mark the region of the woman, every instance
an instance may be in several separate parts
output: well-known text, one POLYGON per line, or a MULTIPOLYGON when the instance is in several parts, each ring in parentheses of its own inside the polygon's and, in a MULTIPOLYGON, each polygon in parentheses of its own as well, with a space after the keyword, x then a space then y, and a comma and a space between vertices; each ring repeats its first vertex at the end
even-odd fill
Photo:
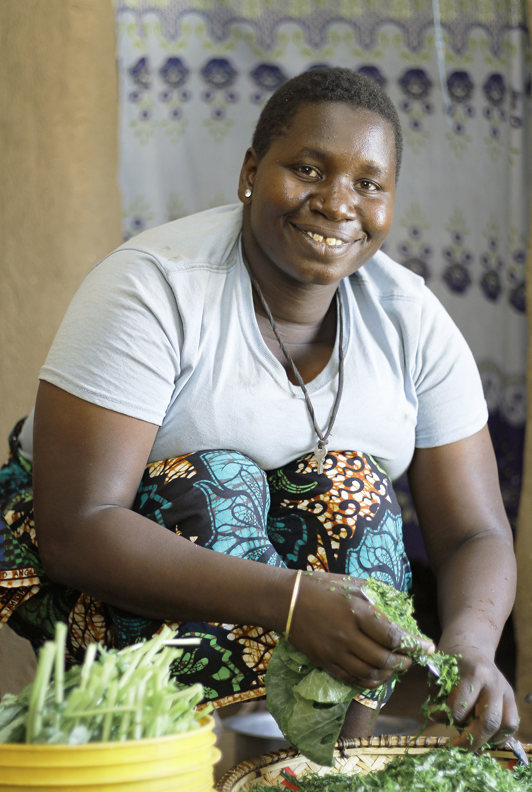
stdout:
MULTIPOLYGON (((197 634, 204 640, 174 670, 182 682, 200 678, 215 706, 264 694, 263 674, 278 634, 283 633, 318 666, 365 691, 351 705, 344 736, 369 734, 374 710, 394 672, 410 664, 403 630, 379 616, 360 594, 358 579, 372 574, 403 590, 409 587, 410 574, 402 540, 400 511, 390 482, 407 470, 429 558, 437 576, 442 632, 439 649, 460 654, 461 682, 449 699, 455 720, 468 725, 462 741, 476 749, 488 740, 501 741, 518 727, 513 691, 494 664, 495 649, 513 602, 515 579, 512 538, 501 500, 481 385, 471 354, 454 324, 418 277, 394 263, 380 249, 391 227, 402 146, 398 117, 388 97, 371 81, 346 69, 315 69, 281 86, 264 108, 242 166, 238 190, 241 206, 221 207, 153 229, 124 244, 89 273, 69 308, 43 369, 34 413, 13 436, 4 495, 4 611, 13 626, 39 645, 59 617, 69 622, 70 660, 79 661, 87 641, 96 639, 118 646, 153 633, 166 620, 182 635, 197 634), (350 592, 331 584, 351 575, 350 592)), ((420 640, 417 647, 431 652, 433 645, 420 640)))

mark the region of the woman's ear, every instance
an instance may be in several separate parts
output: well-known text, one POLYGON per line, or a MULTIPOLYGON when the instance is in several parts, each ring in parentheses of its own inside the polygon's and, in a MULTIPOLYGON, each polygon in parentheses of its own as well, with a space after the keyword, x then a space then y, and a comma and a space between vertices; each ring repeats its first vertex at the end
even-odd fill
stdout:
POLYGON ((257 158, 253 148, 250 148, 246 151, 240 173, 238 191, 238 196, 241 202, 245 205, 250 203, 253 191, 253 184, 255 179, 257 168, 257 158))

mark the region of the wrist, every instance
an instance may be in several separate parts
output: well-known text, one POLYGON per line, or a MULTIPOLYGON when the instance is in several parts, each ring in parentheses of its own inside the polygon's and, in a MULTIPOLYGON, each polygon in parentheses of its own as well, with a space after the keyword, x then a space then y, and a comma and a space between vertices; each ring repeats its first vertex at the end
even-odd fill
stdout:
POLYGON ((479 653, 492 659, 494 658, 496 649, 498 644, 498 637, 488 630, 484 629, 479 630, 477 624, 474 629, 467 625, 461 626, 457 625, 443 630, 438 645, 438 650, 450 654, 460 654, 479 653))
POLYGON ((297 570, 295 577, 287 617, 284 631, 284 635, 287 640, 289 639, 290 631, 294 612, 297 602, 303 570, 297 570))
MULTIPOLYGON (((269 573, 263 579, 261 574, 261 582, 255 587, 259 610, 257 624, 267 629, 273 630, 280 635, 285 633, 291 608, 297 574, 295 570, 283 568, 270 568, 269 573)), ((293 605, 289 627, 293 629, 293 619, 299 590, 293 605)), ((298 588, 300 591, 301 580, 300 576, 298 588)))

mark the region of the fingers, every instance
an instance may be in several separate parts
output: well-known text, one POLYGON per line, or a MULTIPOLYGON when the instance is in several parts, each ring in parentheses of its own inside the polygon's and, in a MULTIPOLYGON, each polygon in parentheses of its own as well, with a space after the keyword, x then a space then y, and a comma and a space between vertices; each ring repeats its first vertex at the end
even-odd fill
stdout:
POLYGON ((399 649, 406 634, 372 605, 360 596, 360 590, 355 586, 347 586, 343 580, 337 581, 329 577, 314 575, 302 578, 299 598, 292 623, 290 639, 316 665, 332 674, 347 684, 373 689, 388 681, 394 674, 408 670, 412 659, 399 649))
POLYGON ((427 638, 416 635, 403 631, 403 635, 400 646, 401 652, 412 657, 417 657, 421 654, 426 655, 431 655, 436 651, 436 647, 433 641, 427 638))
POLYGON ((396 623, 388 619, 384 613, 358 595, 359 604, 352 606, 352 613, 358 620, 359 625, 366 635, 380 645, 394 651, 399 651, 404 655, 415 657, 421 654, 432 654, 436 648, 433 642, 428 638, 410 633, 396 623))
POLYGON ((430 640, 411 635, 385 617, 383 613, 367 602, 360 601, 351 610, 357 629, 357 638, 356 647, 352 647, 351 651, 342 656, 342 663, 336 657, 336 665, 342 669, 342 679, 352 684, 373 689, 388 681, 392 676, 407 671, 412 663, 412 657, 420 653, 431 653, 436 649, 430 640))
POLYGON ((374 689, 389 681, 395 674, 402 673, 408 669, 412 662, 410 658, 390 651, 384 651, 362 636, 356 655, 347 652, 337 656, 327 670, 342 681, 348 684, 370 689, 374 689))
POLYGON ((343 575, 343 576, 322 572, 313 573, 314 581, 326 582, 328 589, 331 593, 337 593, 349 600, 351 612, 354 617, 358 628, 379 645, 393 651, 399 651, 403 654, 415 657, 421 654, 432 654, 436 648, 432 640, 422 635, 412 634, 387 617, 372 601, 363 588, 364 580, 343 575))
POLYGON ((429 639, 411 634, 389 619, 362 594, 359 583, 356 579, 317 573, 303 577, 289 639, 308 656, 312 662, 348 684, 373 689, 388 681, 393 675, 406 671, 412 663, 412 656, 431 653, 436 649, 429 639))
POLYGON ((480 688, 475 689, 474 683, 468 684, 460 683, 448 699, 456 725, 465 727, 460 736, 453 743, 479 751, 486 743, 503 745, 506 741, 518 729, 519 717, 515 697, 509 684, 496 668, 496 673, 480 688))

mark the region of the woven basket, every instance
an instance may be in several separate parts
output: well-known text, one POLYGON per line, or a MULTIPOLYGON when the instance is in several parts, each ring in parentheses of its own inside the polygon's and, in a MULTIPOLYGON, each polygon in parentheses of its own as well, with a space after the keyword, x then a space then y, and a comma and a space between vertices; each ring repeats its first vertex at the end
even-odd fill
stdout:
MULTIPOLYGON (((242 762, 226 772, 220 779, 216 786, 217 792, 245 792, 260 784, 273 786, 283 780, 282 770, 288 768, 299 778, 309 771, 324 774, 337 771, 347 774, 366 774, 380 770, 396 756, 404 754, 406 750, 412 755, 422 753, 441 746, 448 741, 449 737, 416 737, 387 735, 379 737, 344 739, 338 741, 334 756, 335 762, 333 767, 326 767, 315 764, 292 748, 281 750, 242 762)), ((497 750, 490 753, 504 765, 511 768, 515 763, 515 756, 508 750, 497 750)), ((530 745, 524 746, 527 751, 532 750, 530 745)))

